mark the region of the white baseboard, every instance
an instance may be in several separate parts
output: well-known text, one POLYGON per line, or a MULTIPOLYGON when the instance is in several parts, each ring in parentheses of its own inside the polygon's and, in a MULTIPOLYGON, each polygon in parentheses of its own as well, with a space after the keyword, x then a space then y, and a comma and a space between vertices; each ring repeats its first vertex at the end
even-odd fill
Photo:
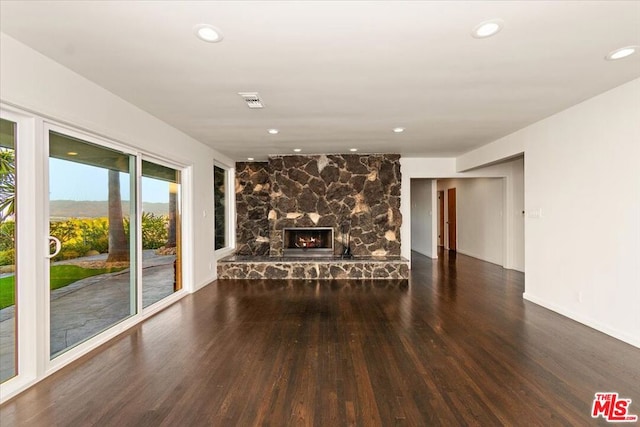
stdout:
POLYGON ((636 337, 629 334, 610 327, 586 316, 581 315, 549 302, 543 299, 526 292, 522 295, 524 299, 548 309, 587 326, 598 331, 638 348, 640 348, 640 337, 636 337))
POLYGON ((435 256, 432 254, 428 254, 423 251, 415 249, 411 249, 412 252, 416 252, 422 255, 432 259, 437 259, 437 255, 435 256))
POLYGON ((214 274, 214 275, 207 279, 206 279, 198 284, 197 283, 194 289, 193 292, 195 292, 201 289, 210 284, 216 280, 217 280, 217 273, 214 274))
POLYGON ((477 254, 472 253, 464 250, 459 249, 455 250, 460 254, 472 257, 486 262, 504 267, 501 262, 497 262, 489 260, 477 254))

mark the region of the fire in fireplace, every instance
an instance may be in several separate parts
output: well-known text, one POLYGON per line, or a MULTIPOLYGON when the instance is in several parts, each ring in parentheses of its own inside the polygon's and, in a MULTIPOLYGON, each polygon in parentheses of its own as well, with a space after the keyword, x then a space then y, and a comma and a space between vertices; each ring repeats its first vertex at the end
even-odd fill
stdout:
POLYGON ((333 256, 333 228, 327 227, 317 227, 313 228, 284 228, 283 243, 284 243, 283 252, 283 256, 297 256, 314 257, 333 256))

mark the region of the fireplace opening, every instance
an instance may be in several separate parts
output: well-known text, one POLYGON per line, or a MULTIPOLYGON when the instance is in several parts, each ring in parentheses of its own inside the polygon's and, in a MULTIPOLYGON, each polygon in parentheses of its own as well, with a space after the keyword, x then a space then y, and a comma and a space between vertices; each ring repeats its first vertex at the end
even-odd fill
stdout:
POLYGON ((314 228, 285 228, 283 231, 283 256, 289 256, 319 257, 328 256, 333 256, 333 228, 327 227, 318 227, 314 228))

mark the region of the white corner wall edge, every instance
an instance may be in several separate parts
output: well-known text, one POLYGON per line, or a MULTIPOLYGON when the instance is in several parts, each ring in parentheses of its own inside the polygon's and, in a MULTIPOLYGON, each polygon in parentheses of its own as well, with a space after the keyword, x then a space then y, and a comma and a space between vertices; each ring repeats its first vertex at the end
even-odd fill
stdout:
POLYGON ((587 316, 585 316, 552 303, 525 291, 523 298, 528 301, 566 317, 593 329, 599 332, 601 332, 635 347, 640 348, 640 339, 624 332, 610 327, 587 316))
POLYGON ((525 145, 524 140, 512 141, 508 135, 495 141, 471 151, 461 155, 455 159, 456 167, 455 165, 456 172, 462 172, 481 167, 489 166, 495 163, 504 161, 518 156, 523 154, 525 150, 525 145))

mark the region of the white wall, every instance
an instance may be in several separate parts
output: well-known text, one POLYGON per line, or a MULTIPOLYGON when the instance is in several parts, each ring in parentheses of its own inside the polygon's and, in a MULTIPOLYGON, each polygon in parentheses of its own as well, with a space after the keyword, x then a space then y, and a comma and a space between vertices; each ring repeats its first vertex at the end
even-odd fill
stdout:
POLYGON ((512 246, 513 255, 511 268, 523 272, 525 271, 525 217, 524 213, 525 209, 525 194, 526 190, 524 186, 524 171, 525 161, 523 156, 511 162, 512 172, 511 176, 513 200, 513 209, 510 216, 506 219, 512 221, 512 226, 513 234, 519 240, 512 246))
MULTIPOLYGON (((473 178, 471 179, 450 179, 438 180, 437 189, 445 192, 445 205, 444 209, 445 221, 448 216, 448 189, 456 188, 457 251, 461 253, 493 263, 503 265, 504 259, 504 242, 505 220, 503 216, 505 192, 503 186, 504 178, 473 178)), ((445 223, 445 248, 448 248, 448 227, 445 223)))
POLYGON ((485 167, 495 163, 500 162, 521 156, 524 152, 525 141, 521 140, 517 142, 506 141, 501 139, 466 153, 460 156, 455 159, 456 167, 456 171, 461 172, 467 171, 481 166, 485 167))
POLYGON ((432 226, 434 213, 432 201, 432 180, 419 179, 411 181, 411 250, 433 258, 434 256, 432 240, 433 230, 432 226))
MULTIPOLYGON (((504 178, 503 198, 504 204, 503 211, 502 238, 503 258, 498 263, 506 268, 524 270, 524 261, 522 257, 524 252, 524 236, 522 227, 516 228, 518 218, 522 222, 522 210, 523 188, 521 180, 523 165, 522 157, 494 164, 487 167, 481 167, 465 172, 456 172, 456 160, 452 158, 410 158, 402 157, 400 161, 402 170, 401 205, 401 210, 404 220, 401 230, 402 256, 410 259, 410 252, 413 245, 411 231, 411 222, 405 219, 411 218, 410 198, 412 183, 421 179, 472 178, 504 178), (520 181, 516 178, 520 175, 520 181)), ((437 253, 437 218, 434 214, 432 249, 434 258, 437 253)), ((437 212, 437 196, 435 188, 432 192, 433 198, 433 212, 437 212)), ((492 262, 496 262, 495 257, 491 255, 492 262)))
POLYGON ((197 289, 214 280, 216 269, 214 258, 213 227, 213 159, 231 166, 235 165, 233 161, 79 75, 4 34, 0 34, 0 49, 2 53, 0 64, 0 101, 54 120, 58 122, 108 138, 128 146, 188 165, 192 166, 192 206, 191 215, 184 218, 187 233, 190 229, 191 251, 193 255, 192 271, 184 277, 191 277, 191 284, 185 284, 187 289, 197 289))
POLYGON ((525 229, 526 299, 530 300, 634 345, 640 347, 640 173, 640 79, 636 79, 523 129, 484 147, 482 160, 476 161, 479 156, 462 155, 457 162, 467 168, 481 166, 483 162, 496 160, 507 151, 504 147, 525 148, 525 229))

